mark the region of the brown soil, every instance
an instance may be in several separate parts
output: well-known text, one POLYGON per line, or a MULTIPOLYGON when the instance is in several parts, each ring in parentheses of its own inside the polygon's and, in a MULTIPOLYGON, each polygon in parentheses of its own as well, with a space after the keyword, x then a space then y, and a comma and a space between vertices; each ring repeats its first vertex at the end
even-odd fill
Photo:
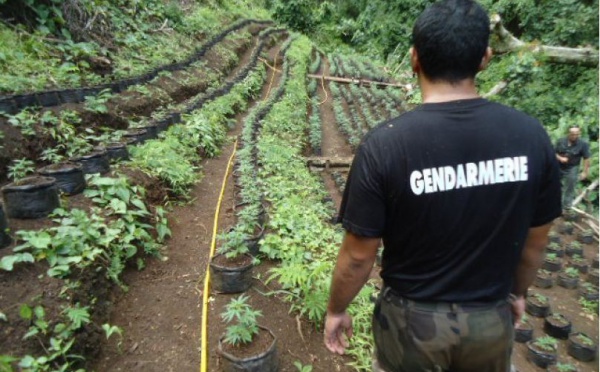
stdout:
POLYGON ((252 258, 247 255, 243 255, 233 258, 228 258, 224 255, 215 255, 213 259, 212 258, 212 263, 221 267, 228 267, 233 268, 238 267, 242 267, 246 266, 252 262, 252 258))

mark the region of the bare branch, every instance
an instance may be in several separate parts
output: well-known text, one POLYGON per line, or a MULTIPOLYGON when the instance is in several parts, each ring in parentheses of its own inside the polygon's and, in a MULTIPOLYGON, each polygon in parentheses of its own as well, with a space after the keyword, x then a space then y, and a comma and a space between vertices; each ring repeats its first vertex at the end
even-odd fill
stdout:
POLYGON ((505 81, 501 81, 498 83, 493 87, 487 93, 483 94, 483 98, 488 98, 492 96, 496 95, 500 93, 507 87, 508 83, 508 82, 505 81))

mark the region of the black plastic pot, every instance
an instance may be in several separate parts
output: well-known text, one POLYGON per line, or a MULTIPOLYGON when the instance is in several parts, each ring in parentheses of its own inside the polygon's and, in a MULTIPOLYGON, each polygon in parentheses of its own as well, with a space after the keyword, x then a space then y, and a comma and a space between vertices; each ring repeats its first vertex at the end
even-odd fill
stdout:
POLYGON ((11 115, 17 112, 17 106, 13 99, 10 97, 5 97, 7 98, 0 99, 0 113, 4 113, 10 115, 11 115))
POLYGON ((547 247, 547 249, 546 249, 548 254, 555 254, 557 258, 558 257, 564 257, 565 253, 565 251, 564 249, 559 247, 560 248, 555 249, 551 247, 547 247))
POLYGON ((112 142, 106 144, 105 147, 109 161, 114 161, 129 160, 129 153, 126 144, 121 142, 112 142))
POLYGON ((568 289, 572 289, 577 288, 577 285, 579 281, 579 277, 572 277, 564 273, 559 273, 557 279, 557 284, 562 287, 568 289))
POLYGON ((588 272, 587 281, 595 285, 598 285, 599 281, 599 274, 598 269, 592 269, 588 272))
POLYGON ((594 241, 593 234, 589 234, 581 233, 579 237, 579 241, 584 244, 592 244, 594 241))
POLYGON ((557 360, 556 352, 554 351, 552 352, 539 349, 539 348, 535 347, 533 339, 532 341, 528 341, 526 345, 528 350, 527 355, 527 359, 537 366, 543 368, 547 368, 548 366, 556 364, 557 360))
POLYGON ((571 257, 575 255, 583 256, 583 247, 579 247, 573 246, 570 244, 566 247, 565 251, 567 256, 571 257))
POLYGON ((13 99, 18 109, 21 110, 25 108, 33 106, 37 106, 39 105, 35 96, 36 95, 30 94, 24 94, 22 95, 17 95, 13 96, 13 99))
POLYGON ((65 162, 51 165, 38 169, 39 174, 46 177, 52 177, 56 179, 56 183, 60 191, 68 195, 74 195, 83 191, 87 185, 84 177, 83 168, 81 164, 65 162))
POLYGON ((159 133, 164 131, 168 129, 171 124, 170 119, 166 118, 164 118, 156 121, 156 125, 159 133))
POLYGON ((544 303, 539 301, 533 297, 528 297, 526 303, 526 312, 533 316, 538 317, 542 317, 544 318, 550 315, 550 307, 549 303, 544 303))
POLYGON ((84 97, 87 96, 95 96, 99 94, 102 89, 101 87, 97 86, 92 86, 94 87, 89 87, 83 88, 83 93, 84 97))
POLYGON ((554 284, 554 278, 551 273, 539 271, 535 279, 533 284, 537 287, 542 288, 551 288, 554 284))
POLYGON ((572 234, 574 229, 573 225, 569 224, 562 224, 559 228, 559 232, 563 234, 571 235, 572 234))
POLYGON ((67 90, 60 91, 58 92, 58 96, 61 103, 78 103, 82 101, 83 100, 83 96, 79 89, 65 89, 67 90))
POLYGON ((118 86, 119 91, 122 92, 126 90, 129 86, 129 85, 128 81, 124 80, 121 80, 116 83, 118 86))
POLYGON ((181 122, 181 114, 178 112, 174 112, 170 114, 171 122, 172 124, 176 124, 181 122))
POLYGON ((155 124, 150 124, 143 127, 147 132, 147 139, 154 139, 158 137, 158 126, 155 124))
POLYGON ((8 223, 4 210, 3 204, 1 202, 0 204, 0 249, 8 246, 12 243, 12 239, 8 232, 8 223))
POLYGON ((583 337, 590 339, 588 336, 580 332, 577 332, 570 335, 567 344, 567 351, 569 355, 580 361, 587 362, 592 361, 596 358, 597 352, 597 345, 593 342, 591 344, 584 342, 583 337))
POLYGON ((547 259, 549 258, 545 259, 542 265, 543 269, 551 272, 555 272, 559 271, 562 267, 562 261, 559 259, 547 259))
POLYGON ((571 265, 572 267, 576 269, 581 273, 583 274, 588 273, 589 269, 589 265, 584 261, 579 262, 581 261, 573 262, 572 260, 571 265))
POLYGON ((39 104, 44 107, 49 107, 59 105, 60 103, 59 97, 57 91, 48 91, 44 92, 36 93, 36 97, 39 104))
POLYGON ((137 128, 135 129, 130 129, 122 136, 127 140, 131 139, 132 140, 131 144, 140 144, 144 142, 148 139, 148 135, 146 130, 141 128, 137 128))
POLYGON ((598 300, 600 296, 599 294, 598 287, 594 285, 595 286, 588 287, 590 286, 581 286, 579 289, 578 294, 586 300, 589 301, 593 301, 598 300))
POLYGON ((544 319, 544 332, 551 336, 555 338, 564 340, 568 339, 570 333, 572 328, 572 323, 565 317, 559 314, 554 314, 544 319))
POLYGON ((244 261, 243 265, 239 266, 228 266, 226 258, 222 255, 218 255, 213 258, 210 263, 210 267, 212 279, 212 287, 214 291, 221 293, 238 293, 246 291, 252 284, 252 270, 253 268, 252 257, 247 254, 237 258, 244 261))
POLYGON ((515 328, 514 335, 514 341, 520 343, 524 343, 530 341, 533 337, 533 327, 528 323, 522 322, 519 326, 518 328, 515 328))
POLYGON ((273 333, 269 329, 259 326, 259 327, 263 332, 267 332, 273 341, 266 350, 259 353, 259 354, 246 357, 238 357, 224 350, 223 342, 224 336, 219 341, 218 348, 218 352, 222 357, 224 372, 276 372, 279 370, 279 366, 276 343, 277 339, 273 333))
POLYGON ((262 238, 263 238, 264 234, 264 225, 263 228, 256 235, 249 239, 245 240, 246 243, 249 250, 249 253, 253 256, 258 256, 260 247, 259 243, 262 238))
POLYGON ((60 206, 60 202, 58 190, 55 179, 50 177, 36 176, 27 177, 17 182, 6 185, 1 189, 3 196, 7 215, 12 218, 27 219, 39 218, 44 217, 60 206))
POLYGON ((97 173, 104 174, 110 171, 110 164, 109 159, 105 150, 96 150, 87 155, 72 159, 70 160, 78 163, 82 165, 82 169, 84 174, 92 174, 97 173))

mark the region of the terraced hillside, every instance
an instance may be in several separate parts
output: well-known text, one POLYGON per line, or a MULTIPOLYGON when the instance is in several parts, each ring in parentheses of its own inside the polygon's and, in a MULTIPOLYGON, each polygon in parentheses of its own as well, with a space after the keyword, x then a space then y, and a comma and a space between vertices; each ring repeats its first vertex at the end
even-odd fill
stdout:
MULTIPOLYGON (((230 327, 228 320, 244 315, 248 305, 259 311, 258 324, 271 330, 277 341, 276 363, 281 371, 362 371, 371 369, 372 343, 370 333, 373 299, 380 287, 379 266, 373 267, 372 278, 351 307, 356 329, 346 356, 332 356, 322 344, 322 328, 332 272, 343 231, 334 222, 354 150, 367 130, 410 109, 411 86, 386 74, 381 66, 358 56, 324 52, 307 37, 275 24, 263 13, 241 7, 236 13, 199 7, 181 20, 186 31, 196 24, 202 31, 178 34, 177 28, 159 47, 177 49, 133 56, 125 49, 113 55, 112 73, 69 79, 32 76, 20 85, 2 87, 0 129, 0 184, 4 187, 0 226, 6 221, 7 232, 0 235, 0 317, 0 371, 155 371, 226 370, 228 364, 223 336, 246 338, 243 327, 230 327), (215 266, 232 264, 235 273, 250 269, 230 286, 248 280, 249 287, 231 294, 215 266), (126 69, 126 60, 137 61, 126 69), (7 200, 19 194, 17 202, 7 200)), ((553 310, 572 322, 572 331, 584 332, 598 345, 597 286, 592 286, 587 300, 580 300, 586 285, 571 288, 555 285, 535 290, 548 299, 553 310)), ((578 269, 564 272, 583 282, 598 283, 597 240, 582 237, 581 222, 561 220, 555 227, 557 245, 569 247, 560 264, 578 269)), ((582 371, 598 371, 597 361, 578 361, 567 352, 568 340, 558 341, 558 361, 575 365, 582 371)), ((539 371, 528 359, 525 344, 516 345, 514 363, 519 371, 539 371)), ((544 336, 543 318, 530 316, 535 338, 544 336)), ((161 35, 169 23, 158 18, 150 28, 161 35)), ((267 333, 260 336, 265 347, 273 342, 267 333)), ((48 76, 55 76, 49 61, 48 76)), ((249 345, 242 353, 254 352, 249 345)))

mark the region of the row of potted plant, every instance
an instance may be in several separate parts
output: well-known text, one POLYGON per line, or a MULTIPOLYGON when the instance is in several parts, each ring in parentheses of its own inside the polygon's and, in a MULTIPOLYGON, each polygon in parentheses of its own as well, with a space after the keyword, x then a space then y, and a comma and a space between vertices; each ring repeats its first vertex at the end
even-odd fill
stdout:
MULTIPOLYGON (((125 143, 111 142, 105 147, 100 147, 85 155, 73 158, 72 162, 52 164, 37 171, 43 176, 56 178, 55 183, 49 178, 44 179, 34 178, 19 179, 2 189, 9 217, 17 218, 35 218, 45 216, 58 206, 58 190, 70 195, 81 192, 86 185, 82 174, 99 173, 103 174, 109 171, 109 160, 114 159, 121 160, 129 157, 125 143), (23 203, 22 200, 32 200, 28 203, 23 203)), ((170 125, 179 121, 181 116, 177 113, 163 115, 155 124, 151 123, 142 128, 133 129, 123 135, 130 144, 140 144, 150 139, 157 138, 159 133, 164 130, 170 125)), ((256 64, 256 60, 268 37, 277 30, 268 30, 261 35, 259 44, 253 53, 253 57, 247 67, 238 73, 236 77, 226 84, 227 90, 243 79, 256 64)), ((211 96, 227 91, 223 89, 218 92, 213 92, 211 96)), ((70 143, 64 142, 64 148, 70 148, 70 143)), ((44 117, 51 117, 45 112, 44 117)), ((95 136, 92 140, 100 140, 95 136)), ((67 115, 62 112, 60 117, 67 115)), ((88 149, 87 145, 81 150, 88 149)), ((141 154, 138 150, 134 154, 141 154)), ((55 160, 60 159, 55 156, 55 160)))
MULTIPOLYGON (((308 130, 307 115, 307 83, 305 77, 309 65, 311 48, 309 40, 301 38, 289 51, 290 77, 286 87, 286 93, 265 118, 257 142, 259 162, 261 166, 259 174, 266 199, 269 204, 269 232, 262 241, 261 250, 268 258, 279 261, 278 266, 272 269, 267 282, 277 280, 291 306, 291 311, 307 318, 318 328, 322 325, 328 295, 331 271, 342 235, 341 231, 330 224, 332 211, 326 201, 327 193, 319 176, 310 172, 302 156, 306 143, 304 133, 308 130)), ((371 368, 370 329, 371 305, 369 297, 374 288, 367 286, 360 294, 350 310, 355 320, 353 344, 348 352, 353 358, 352 365, 358 368, 371 368)))
POLYGON ((222 40, 229 34, 242 28, 250 24, 269 24, 273 21, 265 20, 243 19, 235 22, 221 31, 195 50, 189 57, 181 61, 153 68, 138 76, 110 82, 96 86, 47 91, 16 95, 4 97, 0 99, 0 111, 11 114, 32 106, 50 107, 62 104, 83 102, 86 96, 94 96, 107 89, 113 92, 118 93, 126 90, 128 87, 148 82, 158 76, 160 72, 181 70, 186 68, 203 57, 209 49, 222 40))
MULTIPOLYGON (((256 156, 256 136, 260 126, 260 122, 283 92, 282 88, 287 78, 287 65, 284 61, 283 72, 279 85, 266 100, 258 104, 245 118, 232 176, 234 187, 235 225, 218 236, 218 246, 217 255, 211 259, 210 266, 212 281, 212 290, 219 293, 234 293, 245 292, 252 284, 253 266, 258 263, 259 243, 263 236, 267 219, 266 207, 257 176, 258 163, 256 156)), ((259 313, 253 310, 247 302, 248 296, 242 295, 231 300, 222 316, 227 323, 225 336, 220 339, 218 349, 225 362, 223 369, 227 371, 277 371, 279 366, 276 347, 276 337, 270 330, 258 325, 256 317, 259 313), (262 343, 267 344, 265 349, 254 346, 262 343)), ((293 38, 289 38, 282 48, 284 54, 291 44, 293 38)))

